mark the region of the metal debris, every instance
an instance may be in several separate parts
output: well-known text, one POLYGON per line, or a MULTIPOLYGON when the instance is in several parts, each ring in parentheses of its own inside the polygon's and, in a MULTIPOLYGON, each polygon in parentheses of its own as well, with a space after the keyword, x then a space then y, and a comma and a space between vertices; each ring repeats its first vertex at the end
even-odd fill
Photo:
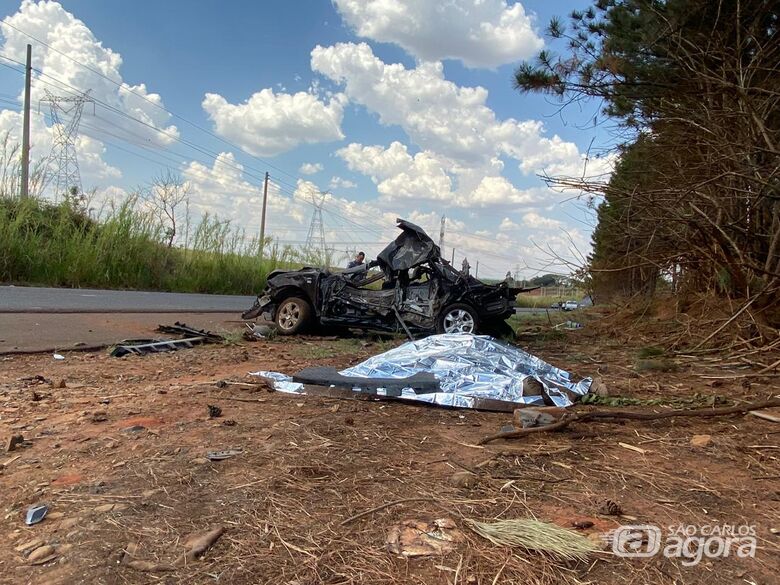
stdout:
POLYGON ((27 525, 33 525, 38 523, 42 521, 45 517, 48 512, 48 506, 45 504, 41 504, 32 506, 28 509, 25 521, 27 525))

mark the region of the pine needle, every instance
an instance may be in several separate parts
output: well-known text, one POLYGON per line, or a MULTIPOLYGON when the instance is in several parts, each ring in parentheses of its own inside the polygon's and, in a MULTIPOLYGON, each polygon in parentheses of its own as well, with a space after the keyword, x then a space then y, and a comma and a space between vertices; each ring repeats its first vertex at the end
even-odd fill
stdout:
POLYGON ((466 518, 466 522, 473 531, 495 544, 500 546, 515 547, 520 547, 526 550, 546 553, 565 560, 586 560, 589 553, 599 550, 598 545, 585 537, 575 532, 553 524, 531 519, 520 519, 503 520, 492 523, 486 523, 466 518))

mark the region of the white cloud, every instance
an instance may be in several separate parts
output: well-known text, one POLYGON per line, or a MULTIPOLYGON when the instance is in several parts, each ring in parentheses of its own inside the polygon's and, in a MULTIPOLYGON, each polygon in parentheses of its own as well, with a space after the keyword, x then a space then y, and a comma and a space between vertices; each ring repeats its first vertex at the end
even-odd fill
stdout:
POLYGON ((534 32, 531 19, 520 2, 510 6, 505 0, 452 0, 445 2, 433 0, 333 0, 344 20, 361 36, 380 42, 395 43, 419 59, 425 61, 439 61, 445 59, 460 59, 467 67, 493 67, 529 57, 543 47, 543 40, 534 32))
POLYGON ((300 173, 307 175, 312 175, 322 171, 324 167, 321 163, 303 163, 298 169, 300 173))
MULTIPOLYGON (((45 97, 47 88, 53 95, 71 97, 87 90, 96 101, 94 108, 88 103, 84 107, 77 145, 77 153, 84 189, 89 190, 96 184, 121 176, 121 172, 104 161, 108 133, 131 137, 131 141, 142 140, 146 146, 165 147, 178 139, 178 129, 169 123, 170 115, 163 108, 162 97, 149 91, 143 82, 135 85, 125 82, 120 72, 122 61, 121 56, 103 45, 85 24, 55 2, 23 0, 17 12, 4 18, 0 25, 2 40, 0 51, 9 58, 22 62, 26 59, 26 44, 34 44, 32 67, 41 73, 34 72, 31 87, 31 101, 35 104, 45 97), (48 45, 39 44, 19 31, 24 31, 48 45)), ((52 141, 52 127, 46 127, 43 116, 33 115, 31 127, 31 158, 36 161, 49 157, 52 141)), ((0 131, 9 131, 15 139, 21 134, 21 116, 12 110, 2 110, 0 114, 0 131)), ((22 102, 23 81, 20 76, 18 100, 22 102)), ((48 115, 48 106, 44 101, 40 109, 48 115)), ((65 123, 70 120, 70 113, 61 114, 65 123)))
POLYGON ((329 186, 330 189, 351 189, 357 187, 357 184, 350 180, 342 178, 343 177, 333 176, 330 181, 329 186))
POLYGON ((350 169, 368 175, 376 185, 381 199, 394 202, 399 199, 439 201, 448 201, 452 194, 452 182, 439 161, 430 152, 420 152, 413 156, 409 154, 406 146, 396 141, 386 149, 379 146, 365 146, 353 143, 337 151, 337 155, 342 158, 350 169))
POLYGON ((504 217, 499 225, 499 231, 509 231, 518 229, 520 226, 508 217, 504 217))
POLYGON ((291 150, 299 145, 338 140, 344 137, 340 127, 343 115, 344 98, 339 94, 330 97, 326 103, 311 92, 299 92, 294 94, 276 93, 271 89, 263 89, 241 104, 232 104, 219 94, 207 93, 203 99, 202 106, 214 124, 216 133, 239 146, 247 152, 256 156, 273 156, 291 150))
POLYGON ((576 146, 557 137, 545 137, 541 122, 531 120, 521 121, 510 118, 499 120, 494 111, 487 106, 488 91, 482 87, 462 87, 444 78, 443 67, 440 62, 425 62, 410 70, 399 64, 386 64, 376 57, 367 44, 340 43, 329 47, 317 46, 311 53, 312 69, 344 87, 344 92, 349 99, 377 113, 382 124, 400 126, 417 146, 447 158, 455 164, 473 168, 484 165, 494 165, 494 161, 503 155, 515 159, 524 173, 540 172, 556 166, 578 164, 582 157, 576 146))
MULTIPOLYGON (((239 226, 246 228, 250 234, 257 235, 260 226, 262 203, 262 186, 250 183, 244 178, 242 165, 237 162, 234 153, 221 152, 210 167, 198 162, 192 162, 184 168, 183 176, 190 186, 191 208, 196 216, 215 214, 221 218, 230 220, 239 226)), ((267 222, 269 235, 290 237, 290 228, 300 227, 306 216, 304 205, 296 203, 290 198, 283 195, 277 185, 271 180, 269 187, 267 209, 268 217, 267 222)))
POLYGON ((522 190, 516 188, 505 178, 495 173, 501 170, 501 164, 475 169, 467 169, 448 164, 447 159, 429 151, 421 151, 411 156, 405 144, 395 141, 387 148, 352 143, 336 152, 346 163, 349 169, 368 175, 376 185, 382 202, 390 205, 411 200, 444 203, 454 207, 471 208, 504 207, 530 207, 541 203, 555 195, 551 190, 541 187, 522 190))
POLYGON ((44 90, 48 89, 57 95, 71 95, 89 90, 91 96, 124 114, 142 120, 147 126, 132 121, 100 104, 96 106, 98 117, 93 117, 90 107, 85 107, 83 119, 108 130, 118 127, 131 130, 158 145, 172 144, 178 136, 177 127, 168 124, 171 115, 162 109, 162 99, 158 94, 150 93, 144 83, 132 85, 125 82, 120 72, 122 57, 103 45, 85 24, 55 2, 24 0, 16 13, 5 18, 0 26, 4 40, 1 51, 6 55, 18 61, 25 61, 26 45, 32 41, 35 46, 32 66, 43 74, 35 74, 32 86, 32 102, 36 103, 45 96, 44 90), (36 43, 15 29, 19 29, 48 44, 50 48, 36 43))
POLYGON ((563 223, 557 220, 544 217, 535 212, 529 212, 524 215, 522 221, 525 226, 533 229, 550 230, 559 230, 563 229, 563 223))

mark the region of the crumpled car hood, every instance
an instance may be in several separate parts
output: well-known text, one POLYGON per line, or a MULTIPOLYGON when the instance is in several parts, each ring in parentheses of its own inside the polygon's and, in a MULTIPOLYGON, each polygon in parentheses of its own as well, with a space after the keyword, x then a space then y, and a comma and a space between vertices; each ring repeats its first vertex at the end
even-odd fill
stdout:
POLYGON ((402 232, 393 242, 387 245, 377 257, 378 262, 385 271, 398 272, 414 268, 431 260, 439 258, 441 254, 440 249, 426 233, 422 228, 410 222, 398 218, 397 223, 402 232))

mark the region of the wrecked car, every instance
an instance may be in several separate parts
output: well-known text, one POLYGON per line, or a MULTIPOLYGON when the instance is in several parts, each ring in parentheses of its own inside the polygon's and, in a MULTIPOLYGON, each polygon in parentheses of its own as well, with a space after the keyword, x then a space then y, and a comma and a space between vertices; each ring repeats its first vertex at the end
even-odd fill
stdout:
POLYGON ((488 284, 454 269, 441 255, 440 249, 422 228, 402 219, 397 219, 401 233, 372 262, 339 272, 331 272, 325 269, 307 267, 292 271, 275 270, 269 275, 266 287, 249 310, 242 314, 243 319, 263 318, 274 321, 280 333, 289 335, 301 332, 314 325, 333 326, 389 332, 404 332, 411 337, 413 333, 504 333, 509 326, 504 321, 514 313, 516 295, 528 289, 511 287, 507 282, 488 284))

